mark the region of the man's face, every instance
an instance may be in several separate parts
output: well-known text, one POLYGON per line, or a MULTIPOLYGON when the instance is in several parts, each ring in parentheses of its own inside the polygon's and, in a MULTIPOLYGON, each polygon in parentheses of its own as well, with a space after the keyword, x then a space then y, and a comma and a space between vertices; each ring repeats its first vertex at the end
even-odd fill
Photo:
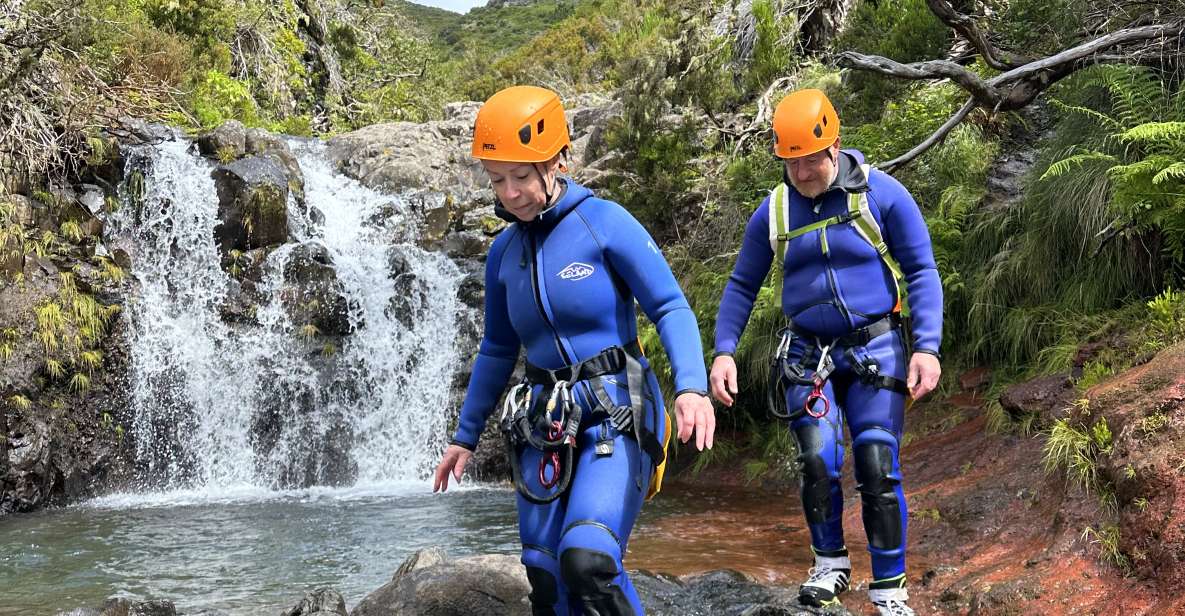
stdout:
POLYGON ((809 198, 816 198, 826 190, 834 180, 836 172, 836 165, 835 161, 838 154, 839 146, 838 142, 825 150, 803 157, 784 159, 785 170, 793 187, 802 195, 809 198))

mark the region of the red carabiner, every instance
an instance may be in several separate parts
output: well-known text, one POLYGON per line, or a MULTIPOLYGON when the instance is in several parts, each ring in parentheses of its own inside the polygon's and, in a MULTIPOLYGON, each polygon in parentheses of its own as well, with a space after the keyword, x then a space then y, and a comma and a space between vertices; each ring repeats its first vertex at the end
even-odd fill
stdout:
POLYGON ((817 419, 823 418, 828 414, 830 405, 829 401, 823 392, 823 383, 817 380, 811 392, 808 396, 804 405, 805 412, 810 416, 817 419), (816 413, 814 410, 815 401, 823 401, 823 409, 821 413, 816 413))
MULTIPOLYGON (((561 464, 558 451, 553 451, 543 456, 540 461, 539 468, 539 481, 542 487, 546 489, 552 489, 559 481, 561 473, 561 464), (552 471, 550 480, 547 477, 547 469, 550 465, 552 471)), ((548 439, 553 441, 559 437, 562 431, 560 423, 556 421, 549 430, 548 439)))

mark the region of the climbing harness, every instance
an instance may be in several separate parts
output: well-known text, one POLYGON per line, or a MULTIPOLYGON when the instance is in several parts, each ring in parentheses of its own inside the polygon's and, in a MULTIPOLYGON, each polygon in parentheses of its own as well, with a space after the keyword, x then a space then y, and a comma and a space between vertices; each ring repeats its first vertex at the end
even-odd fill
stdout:
MULTIPOLYGON (((583 409, 573 396, 572 387, 583 382, 589 387, 597 406, 593 414, 605 414, 618 431, 633 437, 656 465, 661 465, 665 459, 665 449, 655 433, 646 425, 644 399, 653 399, 646 384, 645 369, 639 360, 642 355, 640 347, 634 342, 624 346, 613 346, 586 360, 553 371, 527 363, 523 380, 512 388, 504 400, 501 427, 507 447, 513 481, 520 494, 532 503, 545 504, 558 499, 570 485, 577 437, 583 417, 583 409), (528 446, 543 452, 538 471, 540 485, 551 492, 542 495, 532 492, 523 479, 520 458, 521 449, 528 446), (618 405, 604 388, 601 377, 618 374, 625 373, 630 404, 618 405), (546 396, 546 403, 541 410, 532 392, 541 385, 540 399, 546 396)), ((612 439, 597 443, 597 455, 612 454, 612 439)), ((642 487, 642 461, 639 457, 638 488, 642 487)))
POLYGON ((901 330, 903 340, 909 335, 904 329, 904 321, 900 313, 893 312, 864 327, 834 339, 826 345, 816 336, 799 329, 792 323, 780 331, 781 338, 771 363, 771 384, 767 393, 767 406, 771 414, 780 419, 794 420, 805 414, 815 418, 823 418, 830 411, 830 402, 824 393, 824 386, 836 367, 830 353, 842 347, 844 357, 859 380, 874 387, 890 390, 908 396, 909 389, 903 380, 881 373, 877 360, 861 350, 873 340, 894 330, 901 330), (797 339, 813 340, 820 356, 812 374, 807 377, 807 363, 814 355, 806 351, 798 362, 789 361, 789 352, 797 339), (811 390, 801 411, 790 412, 786 409, 785 394, 790 386, 810 386, 811 390), (823 408, 817 411, 820 402, 823 408))
POLYGON ((820 355, 811 375, 807 376, 806 364, 811 354, 806 352, 799 362, 790 362, 788 355, 795 340, 802 337, 789 326, 781 330, 780 341, 771 364, 771 385, 767 394, 767 408, 774 417, 793 421, 805 414, 815 418, 824 418, 830 410, 830 402, 824 393, 823 389, 835 366, 830 353, 835 342, 824 345, 816 337, 815 342, 820 355), (811 392, 807 397, 803 407, 792 412, 785 408, 785 394, 788 386, 811 386, 811 392), (822 410, 816 410, 819 403, 822 403, 822 410))

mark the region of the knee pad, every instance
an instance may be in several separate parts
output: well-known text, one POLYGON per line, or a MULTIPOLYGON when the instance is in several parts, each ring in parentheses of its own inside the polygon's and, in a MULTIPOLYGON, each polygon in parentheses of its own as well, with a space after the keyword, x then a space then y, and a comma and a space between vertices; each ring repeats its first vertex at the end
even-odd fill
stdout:
POLYGON ((903 533, 899 499, 896 493, 901 479, 894 470, 894 452, 889 444, 873 440, 862 442, 858 437, 854 449, 854 457, 857 488, 862 498, 862 517, 871 547, 883 550, 892 550, 901 547, 903 533))
POLYGON ((557 581, 552 572, 540 567, 526 566, 526 573, 532 590, 528 596, 532 610, 532 616, 556 616, 555 606, 559 600, 559 595, 557 581))
POLYGON ((571 602, 581 606, 585 616, 634 616, 634 611, 622 588, 613 582, 620 573, 617 559, 604 552, 577 547, 563 550, 560 560, 561 575, 569 591, 571 602))
POLYGON ((806 423, 795 429, 800 451, 798 458, 801 480, 801 495, 807 523, 818 524, 827 521, 831 513, 831 488, 830 473, 826 463, 821 454, 823 443, 819 428, 812 423, 806 423))

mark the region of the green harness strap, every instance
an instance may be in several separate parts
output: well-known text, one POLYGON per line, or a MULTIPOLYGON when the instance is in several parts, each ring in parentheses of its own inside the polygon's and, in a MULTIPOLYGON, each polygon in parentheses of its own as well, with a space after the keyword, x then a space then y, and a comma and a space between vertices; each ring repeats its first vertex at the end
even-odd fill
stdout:
MULTIPOLYGON (((892 256, 883 238, 880 227, 870 209, 866 192, 848 194, 848 210, 845 216, 834 216, 793 230, 789 230, 789 201, 786 184, 782 182, 771 193, 770 204, 774 211, 771 239, 775 244, 774 292, 778 309, 782 307, 783 276, 781 271, 784 266, 787 245, 790 240, 810 232, 819 231, 823 253, 827 255, 829 248, 825 231, 828 226, 850 222, 859 235, 875 249, 893 277, 899 306, 903 317, 909 317, 908 303, 905 297, 905 276, 900 266, 892 256)), ((866 164, 860 166, 867 179, 870 175, 872 166, 866 164)))

